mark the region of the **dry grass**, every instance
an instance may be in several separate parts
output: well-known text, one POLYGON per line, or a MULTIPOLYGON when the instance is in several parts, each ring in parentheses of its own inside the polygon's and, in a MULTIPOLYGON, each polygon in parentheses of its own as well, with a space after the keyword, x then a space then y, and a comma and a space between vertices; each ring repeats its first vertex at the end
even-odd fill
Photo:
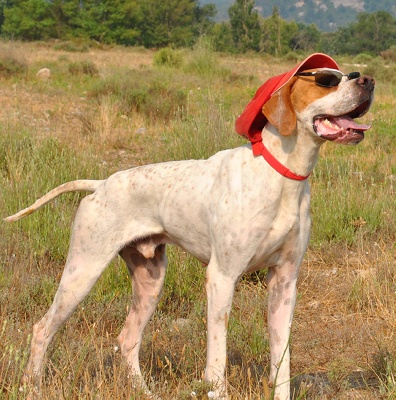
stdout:
MULTIPOLYGON (((3 217, 41 194, 47 185, 81 175, 104 176, 118 169, 167 158, 200 157, 224 147, 237 145, 241 140, 232 132, 234 119, 262 81, 288 68, 291 64, 266 61, 259 57, 216 56, 224 69, 206 77, 193 72, 161 71, 161 76, 170 87, 186 91, 186 107, 166 121, 145 115, 137 110, 125 111, 123 103, 115 96, 92 97, 94 85, 121 73, 143 75, 152 71, 153 52, 139 49, 94 49, 87 53, 71 53, 54 49, 51 45, 13 43, 13 56, 22 55, 28 72, 22 77, 2 78, 0 93, 0 122, 2 143, 21 143, 13 150, 0 148, 0 168, 4 190, 0 205, 3 217), (99 76, 70 73, 68 65, 88 61, 96 66, 99 76), (48 83, 36 79, 35 74, 41 67, 50 67, 52 74, 48 83), (46 161, 40 167, 34 154, 42 154, 46 161), (61 155, 66 161, 57 165, 50 160, 61 155)), ((374 111, 367 117, 375 125, 365 142, 357 148, 343 149, 327 146, 322 150, 323 160, 312 178, 314 228, 311 247, 305 258, 299 279, 299 293, 291 340, 294 399, 396 399, 396 324, 395 169, 394 165, 396 88, 379 83, 374 111), (349 235, 333 237, 337 226, 349 235), (322 229, 320 224, 328 224, 329 230, 322 229)), ((66 197, 20 224, 1 226, 0 271, 0 398, 13 399, 20 396, 18 383, 28 354, 28 345, 32 324, 45 313, 56 290, 66 252, 69 228, 79 197, 66 197)), ((126 380, 127 371, 116 348, 116 338, 123 324, 130 303, 130 284, 124 267, 118 259, 105 273, 89 296, 57 336, 50 348, 42 399, 64 398, 143 399, 126 380)), ((155 391, 165 399, 189 399, 194 391, 197 398, 205 398, 208 388, 202 381, 206 346, 204 270, 198 263, 179 250, 170 249, 171 260, 164 297, 146 332, 142 352, 143 369, 155 391)), ((266 326, 266 291, 262 273, 243 280, 237 289, 230 326, 228 353, 228 380, 231 399, 263 399, 269 370, 268 336, 266 326)))

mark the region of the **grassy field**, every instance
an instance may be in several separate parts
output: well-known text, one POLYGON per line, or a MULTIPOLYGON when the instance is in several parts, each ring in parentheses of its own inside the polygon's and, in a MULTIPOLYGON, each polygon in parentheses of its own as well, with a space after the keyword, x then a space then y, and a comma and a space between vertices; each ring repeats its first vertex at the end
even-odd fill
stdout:
MULTIPOLYGON (((207 157, 217 151, 244 143, 233 129, 235 119, 265 79, 292 68, 298 59, 277 60, 262 56, 234 56, 214 54, 204 42, 191 51, 160 51, 156 53, 142 49, 106 48, 88 48, 69 43, 24 44, 0 42, 0 217, 5 217, 30 204, 48 190, 65 181, 80 178, 103 178, 118 170, 145 163, 178 159, 207 157), (41 68, 50 68, 51 78, 35 76, 41 68)), ((313 227, 310 245, 299 277, 298 298, 291 340, 293 399, 396 399, 396 393, 396 78, 396 65, 366 58, 366 65, 358 69, 372 73, 376 79, 376 99, 371 112, 361 120, 373 126, 359 147, 343 147, 329 143, 324 146, 319 164, 311 177, 313 227)), ((82 194, 66 194, 20 223, 0 224, 0 399, 24 398, 19 391, 19 380, 28 356, 31 326, 45 314, 55 293, 67 252, 71 222, 82 194)), ((131 293, 129 277, 121 260, 117 258, 105 272, 88 297, 57 335, 49 349, 42 399, 142 399, 128 383, 126 368, 117 349, 116 340, 128 311, 131 293)), ((206 330, 206 304, 204 288, 204 269, 201 264, 179 249, 168 246, 169 266, 162 301, 146 331, 141 357, 144 371, 152 387, 164 399, 206 398, 207 388, 201 379, 205 364, 206 330)), ((264 399, 263 391, 269 371, 265 272, 243 278, 237 289, 230 321, 227 374, 231 399, 264 399)), ((356 69, 356 59, 343 57, 337 60, 345 73, 356 69)))

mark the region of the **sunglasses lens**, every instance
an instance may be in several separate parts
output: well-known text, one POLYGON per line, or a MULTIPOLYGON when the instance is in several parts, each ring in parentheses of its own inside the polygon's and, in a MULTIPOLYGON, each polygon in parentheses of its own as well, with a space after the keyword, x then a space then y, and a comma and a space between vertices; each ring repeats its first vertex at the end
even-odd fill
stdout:
POLYGON ((359 78, 361 76, 360 73, 361 72, 352 72, 348 74, 348 79, 350 80, 359 78))
POLYGON ((315 74, 315 81, 317 85, 327 87, 334 87, 338 85, 341 81, 343 74, 337 71, 317 71, 315 74))

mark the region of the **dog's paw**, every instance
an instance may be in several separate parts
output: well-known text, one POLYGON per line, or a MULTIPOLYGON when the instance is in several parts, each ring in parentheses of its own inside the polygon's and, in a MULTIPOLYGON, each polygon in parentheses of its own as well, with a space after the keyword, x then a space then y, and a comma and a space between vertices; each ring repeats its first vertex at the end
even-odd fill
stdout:
POLYGON ((227 395, 228 394, 223 391, 215 390, 217 391, 209 391, 207 394, 207 395, 209 399, 220 400, 228 400, 231 398, 227 395))

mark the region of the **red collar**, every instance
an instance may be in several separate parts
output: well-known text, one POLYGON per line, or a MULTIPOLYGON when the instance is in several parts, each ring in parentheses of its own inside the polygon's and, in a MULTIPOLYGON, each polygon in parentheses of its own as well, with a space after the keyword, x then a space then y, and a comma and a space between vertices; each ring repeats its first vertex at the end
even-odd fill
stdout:
POLYGON ((252 145, 253 152, 255 156, 256 156, 261 154, 271 167, 275 169, 279 173, 284 176, 290 179, 301 181, 301 180, 305 180, 311 175, 303 176, 299 175, 292 172, 285 166, 278 161, 268 150, 261 141, 252 145))

